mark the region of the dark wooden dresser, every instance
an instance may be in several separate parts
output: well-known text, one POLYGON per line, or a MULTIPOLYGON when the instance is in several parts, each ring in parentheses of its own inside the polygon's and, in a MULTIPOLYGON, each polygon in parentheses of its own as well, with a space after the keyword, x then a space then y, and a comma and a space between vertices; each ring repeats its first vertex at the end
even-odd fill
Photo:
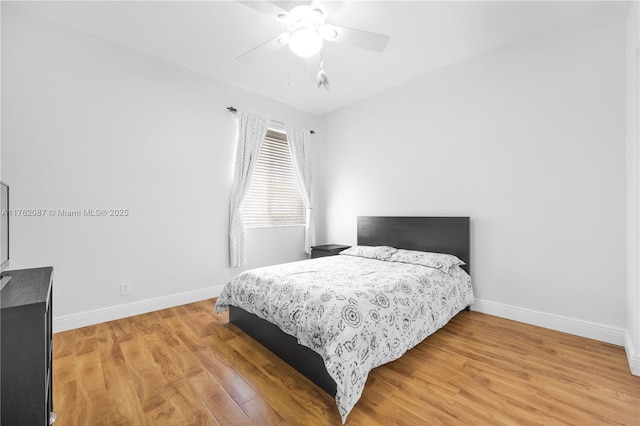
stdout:
POLYGON ((52 383, 52 285, 53 267, 38 268, 10 271, 5 271, 5 275, 11 276, 11 280, 2 290, 0 294, 1 304, 0 319, 1 399, 1 424, 9 426, 31 425, 49 425, 56 419, 53 410, 52 383))

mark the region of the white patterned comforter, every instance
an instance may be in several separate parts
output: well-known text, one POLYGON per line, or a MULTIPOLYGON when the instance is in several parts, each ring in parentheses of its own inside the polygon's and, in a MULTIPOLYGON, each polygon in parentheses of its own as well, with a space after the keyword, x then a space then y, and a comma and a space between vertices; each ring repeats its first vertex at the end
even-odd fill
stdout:
POLYGON ((456 265, 447 274, 438 269, 418 265, 339 255, 249 270, 238 275, 226 285, 216 303, 216 312, 226 311, 231 304, 279 326, 285 332, 296 337, 299 343, 312 349, 322 356, 327 370, 337 385, 336 400, 343 422, 362 394, 369 371, 378 366, 396 359, 447 323, 457 313, 473 302, 474 298, 469 274, 456 265))

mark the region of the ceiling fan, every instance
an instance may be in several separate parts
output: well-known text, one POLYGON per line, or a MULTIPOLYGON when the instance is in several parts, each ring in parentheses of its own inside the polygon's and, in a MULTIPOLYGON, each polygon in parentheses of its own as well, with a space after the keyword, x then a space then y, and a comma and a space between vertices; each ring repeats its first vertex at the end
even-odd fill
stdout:
MULTIPOLYGON (((255 61, 272 53, 287 45, 293 53, 302 58, 311 58, 318 55, 322 48, 324 41, 345 44, 380 53, 385 50, 390 38, 386 35, 334 25, 327 23, 329 13, 327 8, 317 0, 309 2, 291 1, 289 10, 284 9, 272 2, 264 0, 258 1, 244 1, 238 0, 238 2, 269 16, 279 21, 286 26, 286 31, 275 37, 240 55, 236 59, 245 63, 255 61)), ((320 70, 316 77, 319 85, 328 87, 328 81, 324 72, 322 60, 320 58, 320 70)))

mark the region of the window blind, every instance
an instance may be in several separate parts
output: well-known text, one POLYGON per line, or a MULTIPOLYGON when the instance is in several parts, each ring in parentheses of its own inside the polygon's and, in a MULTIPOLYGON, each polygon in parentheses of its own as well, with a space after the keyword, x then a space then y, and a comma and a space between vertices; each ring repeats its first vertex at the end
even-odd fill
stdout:
POLYGON ((288 144, 286 133, 269 128, 259 154, 249 188, 241 207, 244 225, 252 227, 269 226, 300 225, 305 224, 306 216, 306 208, 301 198, 288 144))

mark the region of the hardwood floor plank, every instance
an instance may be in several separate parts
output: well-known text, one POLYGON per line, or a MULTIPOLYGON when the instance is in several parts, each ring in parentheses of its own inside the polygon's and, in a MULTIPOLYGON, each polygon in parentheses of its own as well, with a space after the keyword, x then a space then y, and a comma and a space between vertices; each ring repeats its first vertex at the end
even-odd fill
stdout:
MULTIPOLYGON (((169 403, 162 390, 170 383, 167 378, 163 373, 161 368, 157 366, 151 354, 150 348, 146 348, 146 341, 142 335, 133 334, 132 338, 124 340, 120 344, 129 375, 129 379, 142 410, 146 418, 153 422, 154 421, 170 419, 170 415, 174 410, 170 407, 169 403)), ((172 378, 178 377, 174 375, 172 378)))
MULTIPOLYGON (((314 385, 296 371, 290 368, 284 375, 274 375, 271 367, 262 365, 260 361, 255 361, 254 357, 260 359, 251 347, 252 341, 239 337, 227 341, 229 345, 236 348, 236 361, 242 361, 237 366, 244 374, 248 382, 262 398, 269 402, 275 410, 279 412, 285 419, 297 418, 298 423, 311 424, 318 418, 313 414, 316 408, 315 404, 322 404, 322 400, 315 400, 310 406, 300 402, 300 395, 294 393, 287 387, 292 376, 296 377, 296 381, 305 383, 307 389, 314 385)), ((263 348, 263 356, 271 353, 263 348)), ((275 362, 281 361, 271 354, 275 362)))
POLYGON ((281 425, 285 424, 285 420, 281 417, 279 413, 275 410, 265 401, 261 398, 257 397, 244 403, 241 407, 242 409, 255 425, 281 425))
POLYGON ((79 345, 80 349, 76 357, 77 403, 76 410, 78 421, 88 418, 95 419, 97 426, 111 424, 111 417, 113 412, 112 405, 112 401, 109 397, 107 390, 102 367, 97 349, 97 341, 94 328, 93 333, 87 334, 88 338, 79 345))
POLYGON ((99 329, 97 333, 97 349, 102 367, 107 393, 110 401, 118 401, 118 403, 113 405, 111 416, 111 424, 127 426, 147 425, 148 423, 138 399, 134 388, 131 384, 131 377, 116 335, 109 323, 108 325, 99 329))
POLYGON ((163 424, 179 426, 183 425, 206 426, 210 426, 218 424, 214 417, 207 407, 190 386, 186 379, 182 379, 174 382, 165 386, 162 390, 170 408, 170 411, 162 414, 170 414, 166 418, 167 422, 162 421, 158 418, 156 424, 163 424))
POLYGON ((76 380, 64 382, 59 382, 54 378, 53 386, 54 388, 54 411, 56 414, 56 421, 59 425, 74 426, 79 425, 78 421, 77 412, 78 401, 77 396, 77 382, 76 380))
POLYGON ((52 348, 54 356, 59 358, 69 356, 75 357, 76 353, 77 335, 77 330, 71 330, 64 333, 57 333, 52 336, 53 340, 53 344, 52 348))
MULTIPOLYGON (((341 420, 333 399, 228 321, 228 314, 215 315, 213 299, 61 333, 54 334, 54 407, 58 417, 56 424, 65 426, 88 425, 341 425, 341 420)), ((630 375, 624 348, 474 312, 462 312, 443 328, 395 361, 379 367, 371 372, 362 396, 347 420, 347 425, 562 425, 640 425, 640 377, 630 375)))
POLYGON ((235 361, 226 363, 218 357, 214 350, 202 350, 194 353, 195 356, 203 366, 218 382, 239 406, 258 396, 255 391, 234 367, 235 361))
POLYGON ((209 373, 203 370, 202 372, 188 378, 188 382, 200 399, 207 407, 213 418, 219 425, 253 425, 253 422, 224 389, 209 373))

